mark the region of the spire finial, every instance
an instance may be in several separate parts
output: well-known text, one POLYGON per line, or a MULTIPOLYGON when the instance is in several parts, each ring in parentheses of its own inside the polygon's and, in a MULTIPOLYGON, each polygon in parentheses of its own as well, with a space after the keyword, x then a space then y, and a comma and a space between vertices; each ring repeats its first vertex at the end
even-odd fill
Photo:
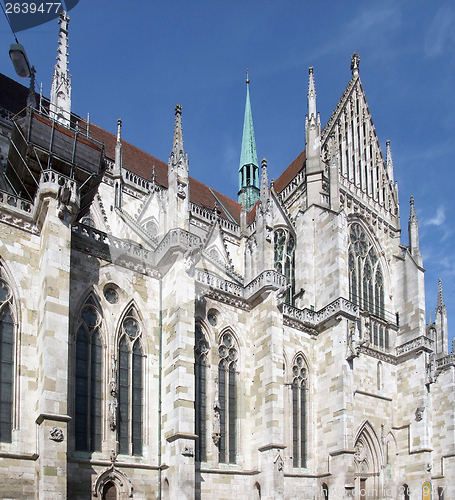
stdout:
POLYGON ((57 61, 55 65, 52 81, 50 105, 50 114, 53 119, 68 127, 70 126, 71 104, 71 77, 68 72, 68 25, 70 18, 64 10, 60 10, 59 21, 60 26, 57 55, 57 61))
POLYGON ((313 116, 315 120, 317 116, 316 99, 316 95, 314 79, 313 71, 313 67, 309 67, 309 75, 308 98, 308 117, 310 121, 313 116))
POLYGON ((182 106, 178 103, 175 107, 175 117, 174 140, 173 149, 174 153, 183 154, 183 142, 182 121, 181 117, 182 113, 182 106))
POLYGON ((121 134, 122 120, 119 118, 117 121, 117 143, 120 143, 121 141, 121 134))
POLYGON ((414 199, 412 195, 410 198, 410 221, 417 220, 414 203, 414 199))
POLYGON ((359 69, 360 57, 358 53, 356 52, 354 52, 351 58, 351 66, 352 76, 358 76, 359 74, 359 69))
POLYGON ((249 68, 247 68, 246 73, 246 82, 248 85, 250 81, 249 78, 249 73, 248 75, 249 71, 249 68))
POLYGON ((267 166, 267 162, 266 158, 263 158, 261 162, 261 176, 260 197, 261 203, 265 206, 267 202, 268 196, 268 187, 267 166))
POLYGON ((35 75, 36 71, 34 67, 34 66, 31 67, 30 80, 29 93, 27 99, 27 106, 31 107, 32 108, 36 108, 37 104, 36 102, 35 83, 35 75))
POLYGON ((389 178, 390 181, 393 182, 393 162, 390 144, 390 140, 386 140, 386 163, 387 171, 389 178))
POLYGON ((443 296, 442 286, 442 282, 441 279, 438 279, 438 297, 437 308, 441 308, 445 307, 443 296))

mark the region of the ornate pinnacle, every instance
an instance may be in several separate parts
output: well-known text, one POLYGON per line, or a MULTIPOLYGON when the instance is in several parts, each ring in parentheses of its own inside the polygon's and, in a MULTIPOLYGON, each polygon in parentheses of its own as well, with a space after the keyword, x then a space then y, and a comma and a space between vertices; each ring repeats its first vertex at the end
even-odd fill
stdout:
POLYGON ((261 162, 261 169, 262 167, 261 176, 260 197, 262 205, 267 203, 268 193, 268 187, 267 166, 267 162, 266 158, 263 158, 261 162))
POLYGON ((442 285, 442 283, 441 279, 438 279, 438 298, 437 307, 438 309, 441 308, 445 307, 443 296, 442 285))
POLYGON ((313 67, 309 67, 309 76, 308 99, 308 111, 309 109, 308 116, 308 117, 310 121, 313 115, 315 119, 317 115, 316 102, 316 94, 314 80, 313 71, 313 67))
POLYGON ((414 204, 414 200, 413 196, 411 196, 410 201, 410 221, 418 220, 417 219, 414 204))
POLYGON ((122 120, 119 118, 117 122, 117 143, 120 143, 121 141, 121 134, 122 120))
POLYGON ((182 111, 182 107, 179 103, 175 107, 175 120, 174 139, 173 150, 174 154, 180 156, 183 152, 183 140, 182 123, 181 119, 182 111))
POLYGON ((357 52, 354 52, 351 58, 351 66, 352 76, 358 76, 359 72, 359 69, 360 57, 357 52))

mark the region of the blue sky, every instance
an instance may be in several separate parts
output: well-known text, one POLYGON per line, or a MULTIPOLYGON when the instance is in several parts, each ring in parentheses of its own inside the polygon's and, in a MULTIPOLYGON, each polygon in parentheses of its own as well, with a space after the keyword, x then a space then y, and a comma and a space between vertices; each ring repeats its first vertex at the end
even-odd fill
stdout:
MULTIPOLYGON (((448 1, 431 2, 419 0, 369 1, 329 0, 318 2, 275 0, 233 0, 219 1, 82 0, 70 13, 69 45, 73 111, 114 133, 118 117, 123 119, 123 138, 166 162, 171 149, 175 103, 182 104, 184 139, 190 162, 190 175, 232 197, 236 197, 245 97, 245 70, 249 67, 251 100, 259 160, 267 157, 270 178, 276 178, 304 148, 304 124, 309 65, 314 67, 318 108, 324 126, 350 78, 350 56, 356 50, 360 56, 360 75, 382 148, 385 154, 385 141, 390 139, 396 179, 399 185, 402 241, 406 245, 410 195, 414 196, 420 227, 420 242, 426 273, 427 317, 436 307, 438 277, 442 280, 452 339, 455 326, 455 195, 455 140, 455 5, 448 1)), ((57 44, 58 24, 54 21, 17 34, 37 70, 37 84, 42 83, 44 95, 49 95, 57 44)), ((0 36, 3 49, 0 54, 0 71, 16 80, 7 49, 14 40, 5 18, 0 17, 0 36)))

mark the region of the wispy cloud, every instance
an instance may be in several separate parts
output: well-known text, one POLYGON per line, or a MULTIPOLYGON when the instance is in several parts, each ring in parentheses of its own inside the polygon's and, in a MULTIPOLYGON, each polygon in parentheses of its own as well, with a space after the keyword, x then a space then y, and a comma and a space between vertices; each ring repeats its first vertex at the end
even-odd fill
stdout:
POLYGON ((435 58, 449 52, 455 51, 455 9, 446 3, 440 7, 432 21, 426 34, 424 48, 425 56, 429 58, 435 58))
POLYGON ((424 220, 423 223, 424 226, 439 226, 443 225, 446 219, 444 206, 439 206, 438 208, 435 216, 429 219, 424 220))

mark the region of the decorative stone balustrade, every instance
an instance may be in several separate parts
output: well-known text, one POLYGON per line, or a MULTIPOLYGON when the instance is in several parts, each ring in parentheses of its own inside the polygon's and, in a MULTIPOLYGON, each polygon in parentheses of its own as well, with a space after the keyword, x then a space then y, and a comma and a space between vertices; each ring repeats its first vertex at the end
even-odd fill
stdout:
POLYGON ((442 370, 447 367, 450 366, 455 366, 455 353, 454 355, 453 353, 436 360, 436 369, 438 370, 442 370))
POLYGON ((196 280, 200 283, 204 285, 208 286, 216 290, 224 293, 228 293, 237 297, 242 298, 243 296, 243 287, 239 285, 232 282, 227 281, 219 277, 214 274, 204 270, 196 269, 196 280))
POLYGON ((281 192, 280 195, 281 200, 284 201, 288 199, 294 192, 303 182, 305 179, 306 171, 304 167, 293 179, 281 192))
POLYGON ((10 212, 12 208, 14 212, 18 211, 22 214, 26 214, 31 215, 33 210, 33 205, 31 202, 22 199, 12 194, 4 192, 5 191, 0 191, 0 206, 4 206, 10 212))
POLYGON ((172 247, 180 247, 184 251, 195 249, 201 246, 202 243, 199 237, 181 229, 172 229, 166 234, 157 247, 155 253, 155 262, 157 265, 172 247))
POLYGON ((244 291, 244 298, 248 300, 254 295, 261 290, 266 287, 273 287, 277 289, 286 286, 287 281, 285 276, 273 270, 268 270, 263 272, 256 278, 246 285, 244 291))
POLYGON ((148 180, 136 174, 135 174, 128 170, 124 169, 125 179, 125 180, 130 182, 136 185, 145 190, 150 191, 152 185, 151 181, 148 180))
POLYGON ((351 302, 343 298, 339 298, 334 301, 319 311, 314 311, 306 308, 304 309, 299 309, 284 303, 283 303, 281 307, 284 316, 294 321, 296 321, 302 324, 302 326, 309 327, 316 329, 326 322, 339 314, 343 314, 352 318, 359 318, 359 307, 351 302))
MULTIPOLYGON (((200 218, 211 224, 214 219, 214 212, 198 205, 190 202, 190 210, 192 215, 200 218)), ((240 235, 240 229, 239 225, 231 221, 225 219, 219 216, 218 220, 222 228, 236 235, 240 235)))
POLYGON ((396 347, 396 355, 399 356, 418 350, 423 349, 430 351, 433 351, 434 347, 434 341, 429 338, 425 336, 420 336, 400 346, 396 347))

